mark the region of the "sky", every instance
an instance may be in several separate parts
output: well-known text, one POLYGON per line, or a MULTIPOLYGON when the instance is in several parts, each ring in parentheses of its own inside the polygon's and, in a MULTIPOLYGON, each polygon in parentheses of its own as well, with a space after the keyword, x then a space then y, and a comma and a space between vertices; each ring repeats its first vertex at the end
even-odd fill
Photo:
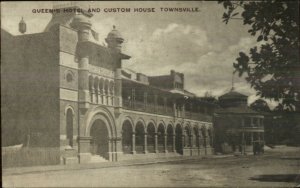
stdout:
MULTIPOLYGON (((231 20, 227 25, 222 20, 222 16, 224 12, 223 6, 215 1, 171 1, 119 2, 115 1, 109 2, 76 2, 83 7, 100 8, 101 12, 95 12, 92 18, 93 27, 99 34, 100 43, 105 43, 105 38, 112 29, 113 24, 119 30, 125 40, 123 44, 123 52, 133 57, 128 61, 123 61, 123 67, 152 76, 170 74, 170 70, 184 73, 185 77, 185 88, 199 96, 204 96, 205 92, 209 92, 214 96, 219 96, 229 91, 232 86, 232 81, 233 63, 238 56, 239 51, 248 52, 251 47, 257 45, 256 38, 247 33, 248 28, 242 24, 242 20, 231 20), (107 13, 103 12, 104 8, 155 8, 155 12, 147 13, 137 13, 132 11, 124 13, 107 13), (161 12, 160 7, 177 8, 198 8, 200 12, 161 12)), ((51 13, 32 13, 32 9, 49 9, 53 8, 53 4, 62 4, 57 2, 1 2, 1 27, 7 31, 15 35, 21 35, 18 31, 18 24, 22 16, 27 24, 27 30, 26 34, 42 32, 52 17, 51 13)), ((250 87, 243 77, 241 79, 236 74, 234 77, 234 86, 236 91, 249 96, 248 103, 251 103, 258 98, 255 94, 255 90, 250 87)), ((275 105, 269 100, 268 102, 271 107, 275 105)))

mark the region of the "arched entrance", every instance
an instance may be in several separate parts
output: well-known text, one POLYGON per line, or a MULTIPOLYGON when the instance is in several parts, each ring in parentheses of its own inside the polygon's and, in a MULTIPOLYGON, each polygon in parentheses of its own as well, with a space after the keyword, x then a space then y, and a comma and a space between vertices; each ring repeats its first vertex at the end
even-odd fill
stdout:
POLYGON ((176 140, 175 144, 177 153, 182 154, 183 154, 182 138, 182 130, 180 125, 178 124, 177 123, 175 131, 176 133, 175 142, 176 140))
POLYGON ((147 144, 148 152, 151 153, 155 153, 155 128, 153 123, 149 123, 147 127, 147 134, 148 132, 147 139, 147 144))
POLYGON ((132 127, 132 123, 131 125, 130 121, 126 120, 123 124, 122 129, 122 145, 123 153, 127 153, 128 154, 132 152, 132 132, 133 134, 132 127))
POLYGON ((158 138, 158 151, 161 153, 165 151, 164 144, 164 138, 165 132, 163 124, 159 124, 157 132, 158 138))
POLYGON ((172 152, 173 150, 173 129, 172 125, 169 124, 167 128, 167 148, 168 152, 172 152))
POLYGON ((144 149, 144 136, 145 132, 144 131, 144 127, 142 123, 140 122, 138 122, 135 129, 135 145, 136 153, 143 153, 144 149))
POLYGON ((109 158, 109 153, 108 155, 109 149, 108 132, 107 127, 104 122, 100 119, 96 119, 98 120, 95 120, 91 127, 90 131, 91 141, 91 151, 92 155, 99 155, 104 158, 108 160, 109 158))

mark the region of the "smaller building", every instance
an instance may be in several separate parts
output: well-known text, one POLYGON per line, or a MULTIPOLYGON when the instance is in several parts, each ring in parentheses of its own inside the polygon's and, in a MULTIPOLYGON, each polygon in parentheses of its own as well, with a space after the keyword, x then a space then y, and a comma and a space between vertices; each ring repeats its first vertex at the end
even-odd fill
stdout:
POLYGON ((247 96, 237 92, 232 89, 231 91, 219 97, 220 108, 215 111, 214 117, 215 139, 215 151, 221 153, 228 153, 257 154, 263 152, 264 140, 264 117, 262 114, 251 109, 247 105, 247 96))

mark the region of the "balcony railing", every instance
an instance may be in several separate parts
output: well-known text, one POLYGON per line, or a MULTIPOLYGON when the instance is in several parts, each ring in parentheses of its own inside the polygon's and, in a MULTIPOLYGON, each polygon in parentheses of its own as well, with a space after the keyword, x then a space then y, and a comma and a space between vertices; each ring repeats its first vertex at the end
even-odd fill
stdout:
MULTIPOLYGON (((141 111, 151 113, 164 115, 171 116, 175 116, 175 114, 173 108, 168 106, 156 105, 151 103, 145 104, 144 102, 138 101, 132 102, 134 101, 123 99, 123 107, 127 109, 138 111, 141 111)), ((212 117, 208 115, 200 113, 185 111, 185 115, 184 116, 182 112, 176 114, 177 117, 181 117, 189 119, 199 120, 206 121, 211 121, 212 119, 212 117)))

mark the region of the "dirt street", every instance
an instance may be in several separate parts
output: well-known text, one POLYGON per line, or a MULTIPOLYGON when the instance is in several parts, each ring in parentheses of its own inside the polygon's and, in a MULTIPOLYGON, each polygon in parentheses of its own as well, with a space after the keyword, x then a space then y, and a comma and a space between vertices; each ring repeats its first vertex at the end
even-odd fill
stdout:
POLYGON ((249 187, 294 187, 300 183, 300 148, 282 146, 271 150, 266 151, 264 156, 219 157, 212 159, 202 159, 170 162, 155 164, 105 168, 99 169, 77 170, 67 171, 47 172, 31 174, 15 175, 3 176, 3 186, 6 187, 71 187, 136 187, 160 187, 164 186, 169 187, 206 187, 210 186, 249 187))

